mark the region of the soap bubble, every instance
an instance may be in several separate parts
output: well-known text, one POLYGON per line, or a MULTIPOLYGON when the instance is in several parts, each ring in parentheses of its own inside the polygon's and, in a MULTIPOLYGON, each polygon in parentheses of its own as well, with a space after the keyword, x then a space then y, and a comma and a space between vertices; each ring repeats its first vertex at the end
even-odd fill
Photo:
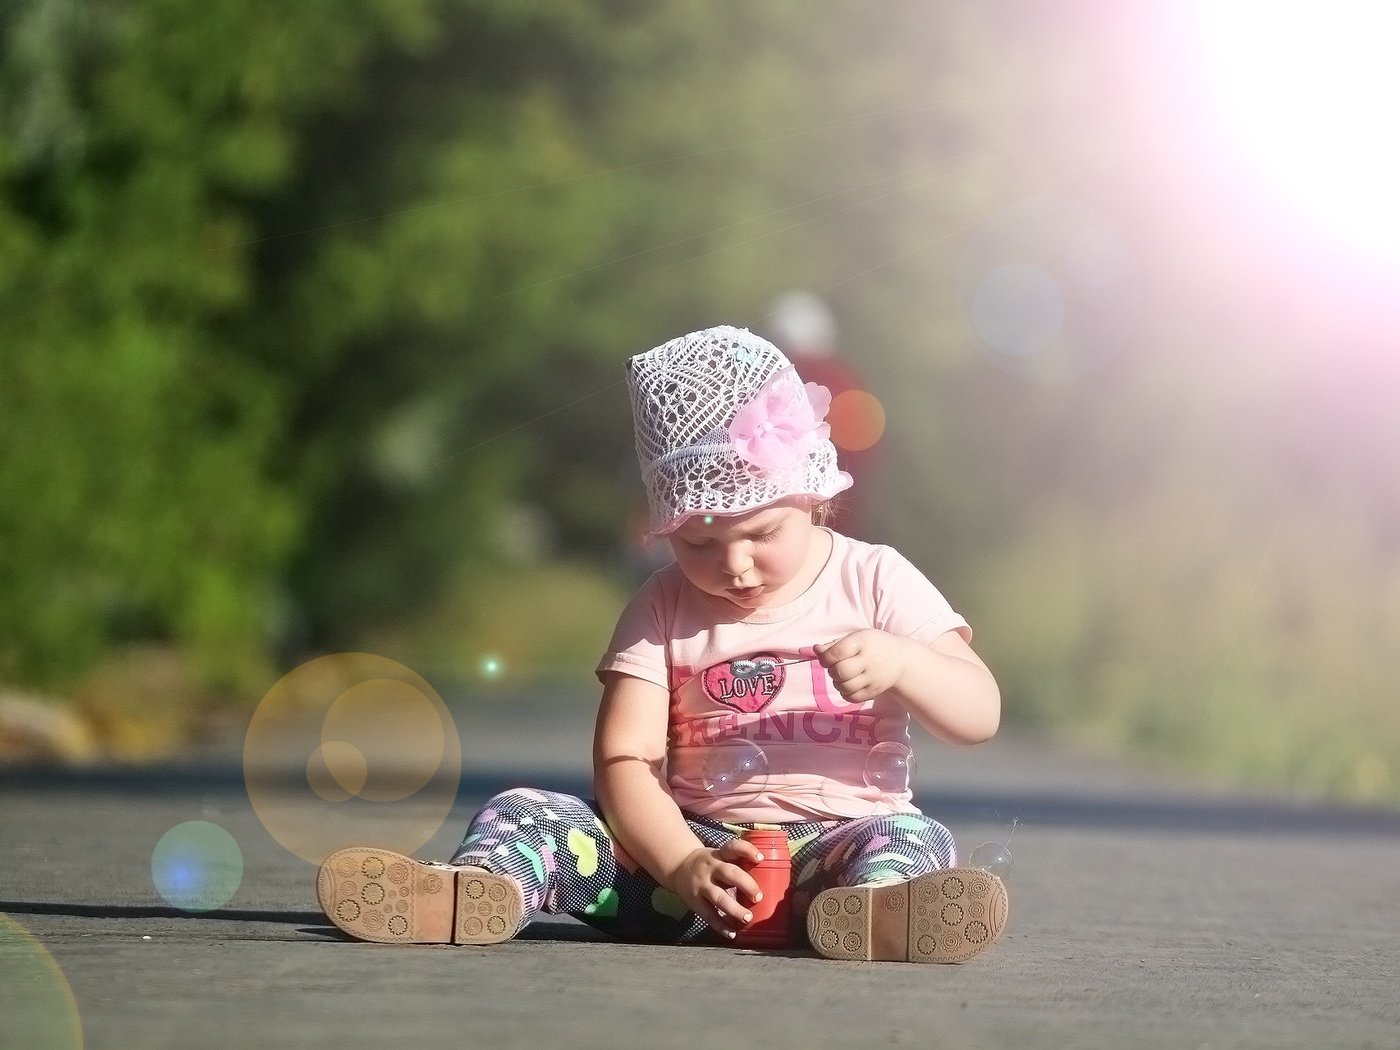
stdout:
POLYGON ((763 750, 751 741, 736 739, 711 748, 706 757, 702 771, 702 784, 706 791, 721 795, 735 795, 756 794, 765 788, 768 772, 767 757, 763 750))
POLYGON ((868 755, 864 771, 865 785, 885 793, 900 793, 910 790, 915 772, 914 754, 909 746, 895 741, 885 741, 875 745, 868 755))
POLYGON ((998 842, 984 842, 973 850, 969 859, 972 867, 983 869, 1004 879, 1008 876, 1013 864, 1012 856, 1007 844, 998 842))
POLYGON ((151 869, 153 882, 161 897, 173 906, 184 911, 203 912, 220 908, 232 898, 240 885, 243 873, 243 858, 237 843, 224 828, 206 821, 187 821, 166 832, 158 842, 152 854, 151 869))

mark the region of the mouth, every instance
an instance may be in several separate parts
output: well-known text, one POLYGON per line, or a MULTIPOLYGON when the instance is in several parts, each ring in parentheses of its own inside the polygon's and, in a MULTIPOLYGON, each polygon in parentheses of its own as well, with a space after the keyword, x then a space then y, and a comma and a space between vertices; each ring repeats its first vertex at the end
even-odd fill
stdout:
POLYGON ((763 590, 762 586, 755 586, 746 588, 728 588, 727 592, 731 599, 742 601, 750 600, 759 596, 763 590))

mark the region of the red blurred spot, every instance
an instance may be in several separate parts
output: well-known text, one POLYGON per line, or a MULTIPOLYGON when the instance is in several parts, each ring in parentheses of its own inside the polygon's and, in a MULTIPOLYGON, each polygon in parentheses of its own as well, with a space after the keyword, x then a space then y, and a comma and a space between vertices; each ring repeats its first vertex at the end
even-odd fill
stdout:
POLYGON ((827 418, 830 425, 832 441, 840 448, 849 451, 863 451, 875 445, 884 433, 886 420, 885 410, 877 398, 863 390, 853 389, 842 392, 833 398, 827 418))

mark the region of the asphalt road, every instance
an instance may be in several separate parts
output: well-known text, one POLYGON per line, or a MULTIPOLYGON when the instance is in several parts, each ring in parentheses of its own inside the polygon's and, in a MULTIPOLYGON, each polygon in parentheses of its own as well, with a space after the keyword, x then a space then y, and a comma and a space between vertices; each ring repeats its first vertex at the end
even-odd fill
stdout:
MULTIPOLYGON (((513 942, 490 948, 380 946, 346 941, 316 912, 312 865, 282 848, 253 811, 235 752, 218 750, 148 771, 0 772, 0 1048, 66 1047, 78 1025, 86 1047, 381 1047, 397 1043, 498 1047, 1065 1047, 1400 1047, 1400 814, 1330 809, 1221 794, 1099 763, 1007 733, 990 744, 964 751, 922 744, 918 801, 953 828, 965 853, 981 841, 1008 839, 1013 855, 1010 926, 995 950, 963 966, 837 963, 802 950, 771 953, 616 944, 567 919, 542 920, 513 942), (213 912, 191 913, 169 906, 152 883, 152 852, 167 830, 192 819, 217 824, 230 834, 244 865, 233 898, 213 912)), ((441 826, 419 855, 446 856, 479 802, 499 787, 531 783, 585 793, 591 697, 538 710, 516 699, 459 714, 464 776, 447 819, 412 799, 357 811, 354 831, 367 844, 418 818, 441 826)), ((305 754, 290 744, 280 805, 289 819, 332 820, 334 806, 305 788, 305 754)))

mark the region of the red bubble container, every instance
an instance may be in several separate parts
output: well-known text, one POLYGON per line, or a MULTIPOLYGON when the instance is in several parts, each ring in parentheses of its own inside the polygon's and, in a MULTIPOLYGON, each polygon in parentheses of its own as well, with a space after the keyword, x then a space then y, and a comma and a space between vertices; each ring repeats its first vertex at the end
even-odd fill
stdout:
POLYGON ((749 902, 753 920, 739 929, 732 943, 735 947, 762 949, 784 948, 791 943, 791 903, 789 893, 791 882, 791 858, 787 834, 783 829, 750 829, 741 836, 758 848, 764 859, 759 862, 743 862, 743 866, 757 882, 762 893, 762 901, 749 902))

